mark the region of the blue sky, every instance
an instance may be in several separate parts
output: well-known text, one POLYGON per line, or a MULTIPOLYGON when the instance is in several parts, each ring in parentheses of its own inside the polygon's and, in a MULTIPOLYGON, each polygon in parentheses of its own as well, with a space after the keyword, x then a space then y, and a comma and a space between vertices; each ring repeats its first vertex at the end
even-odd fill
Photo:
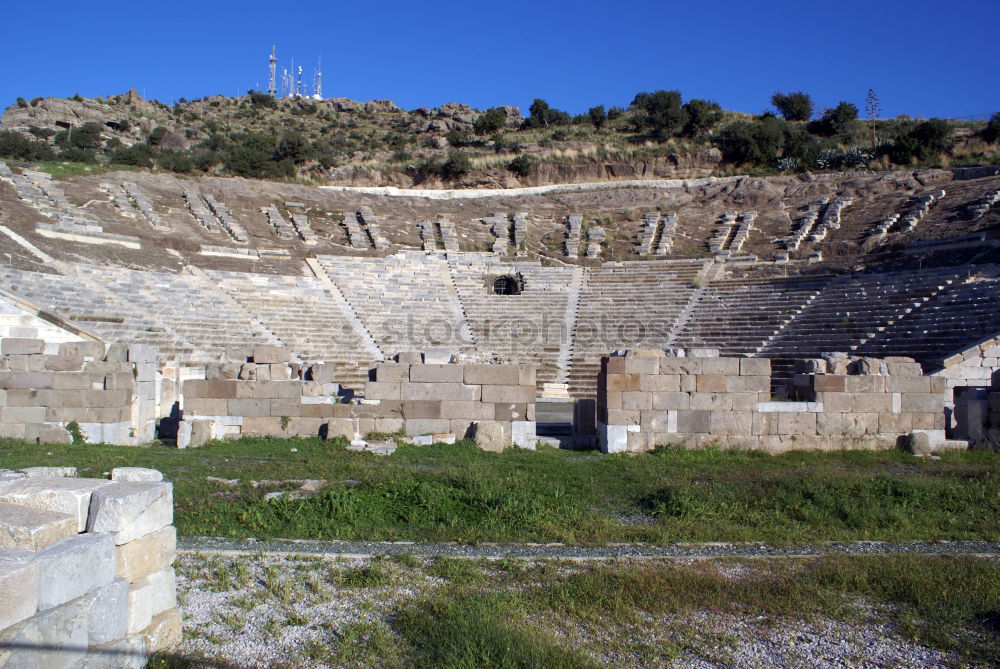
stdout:
POLYGON ((0 82, 0 107, 18 98, 114 95, 132 88, 164 102, 215 94, 233 95, 267 83, 267 59, 272 43, 278 47, 279 71, 294 58, 309 82, 316 58, 322 56, 325 96, 359 100, 390 99, 405 109, 461 102, 480 108, 517 104, 524 112, 536 96, 574 114, 597 104, 627 106, 636 92, 678 88, 685 98, 714 98, 726 109, 756 113, 768 108, 774 90, 809 92, 819 110, 845 99, 862 109, 867 88, 874 88, 882 101, 883 117, 962 117, 1000 112, 1000 0, 778 2, 767 0, 696 2, 618 0, 614 2, 576 1, 428 2, 246 2, 88 3, 57 0, 42 5, 9 1, 3 11, 6 63, 0 82))

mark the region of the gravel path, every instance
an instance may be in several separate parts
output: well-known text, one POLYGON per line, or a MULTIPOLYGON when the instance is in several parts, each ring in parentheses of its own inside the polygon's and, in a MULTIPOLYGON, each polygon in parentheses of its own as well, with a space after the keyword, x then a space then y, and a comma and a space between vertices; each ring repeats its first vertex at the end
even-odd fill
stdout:
POLYGON ((678 543, 663 545, 641 544, 610 544, 598 546, 580 546, 557 543, 482 544, 292 540, 231 539, 204 537, 178 537, 178 550, 182 553, 229 555, 311 555, 346 558, 368 558, 387 555, 409 554, 418 557, 433 557, 438 556, 480 559, 500 559, 507 558, 530 559, 593 560, 625 558, 634 559, 689 559, 730 557, 753 558, 806 557, 834 554, 869 555, 914 554, 1000 556, 1000 543, 980 541, 941 541, 894 543, 872 541, 852 542, 823 542, 784 546, 771 546, 761 543, 678 543))

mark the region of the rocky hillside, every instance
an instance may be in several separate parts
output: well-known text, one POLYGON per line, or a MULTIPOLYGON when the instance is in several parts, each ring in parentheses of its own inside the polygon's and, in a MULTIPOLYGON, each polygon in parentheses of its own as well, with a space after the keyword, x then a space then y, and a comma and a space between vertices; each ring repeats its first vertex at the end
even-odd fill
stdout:
POLYGON ((786 121, 769 114, 756 117, 725 112, 712 102, 681 99, 679 92, 639 93, 628 109, 596 107, 576 118, 536 100, 528 117, 513 106, 480 111, 459 103, 407 111, 386 100, 361 103, 349 100, 278 99, 252 91, 240 98, 216 96, 169 105, 143 99, 134 91, 108 98, 19 100, 0 116, 0 158, 28 163, 52 160, 158 169, 174 173, 306 181, 317 184, 416 187, 509 187, 631 179, 688 178, 748 171, 787 172, 909 166, 955 166, 988 164, 1000 161, 1000 155, 980 129, 935 120, 919 123, 899 119, 880 124, 881 144, 863 147, 871 128, 858 119, 827 114, 811 122, 786 121))

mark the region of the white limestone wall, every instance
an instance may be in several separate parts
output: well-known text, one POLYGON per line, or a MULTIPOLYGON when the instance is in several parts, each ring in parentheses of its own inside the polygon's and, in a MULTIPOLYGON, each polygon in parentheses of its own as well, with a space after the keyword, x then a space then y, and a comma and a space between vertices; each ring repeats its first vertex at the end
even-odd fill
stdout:
POLYGON ((946 378, 945 404, 947 420, 946 429, 957 438, 975 441, 984 438, 989 410, 988 397, 990 390, 1000 390, 1000 332, 999 334, 946 359, 942 370, 933 375, 946 378))
POLYGON ((26 308, 24 304, 11 297, 0 294, 0 338, 20 338, 41 339, 45 340, 47 349, 51 349, 50 353, 55 353, 59 343, 81 341, 85 338, 77 333, 40 317, 37 312, 26 308))
POLYGON ((111 480, 76 478, 74 468, 37 467, 18 471, 0 470, 0 669, 27 667, 106 667, 137 668, 145 666, 148 653, 173 648, 180 642, 180 616, 176 600, 173 564, 176 544, 171 484, 164 482, 159 471, 135 468, 115 468, 111 480))

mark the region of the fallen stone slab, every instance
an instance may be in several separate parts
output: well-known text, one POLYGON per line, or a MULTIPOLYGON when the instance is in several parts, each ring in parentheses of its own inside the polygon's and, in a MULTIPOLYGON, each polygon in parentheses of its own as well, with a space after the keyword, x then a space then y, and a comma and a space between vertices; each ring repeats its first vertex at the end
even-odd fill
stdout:
POLYGON ((110 643, 125 638, 127 633, 128 603, 128 597, 129 585, 127 581, 119 578, 105 586, 85 595, 82 599, 88 627, 88 645, 92 646, 110 643))
POLYGON ((43 478, 70 477, 77 477, 77 469, 74 467, 30 467, 19 470, 26 477, 32 478, 36 477, 43 478))
POLYGON ((161 482, 163 479, 163 474, 157 470, 137 467, 119 467, 113 469, 111 473, 111 480, 121 482, 161 482))
POLYGON ((44 610, 58 606, 111 583, 115 577, 114 544, 112 536, 97 534, 82 534, 63 539, 38 552, 35 559, 41 575, 39 583, 39 609, 44 610))
POLYGON ((87 621, 82 609, 82 602, 77 600, 37 614, 0 632, 0 666, 21 669, 60 669, 75 667, 87 652, 87 621))
POLYGON ((153 621, 153 617, 163 612, 176 607, 175 580, 175 575, 172 567, 152 574, 138 582, 131 585, 128 594, 128 634, 141 632, 150 626, 153 621))
POLYGON ((137 582, 153 573, 164 570, 172 565, 176 554, 176 528, 171 525, 152 533, 116 547, 116 573, 118 577, 125 579, 131 583, 137 582))
POLYGON ((39 581, 38 566, 34 561, 0 561, 0 629, 5 629, 34 615, 38 607, 38 587, 39 581))
POLYGON ((92 496, 89 516, 86 528, 88 532, 113 534, 115 544, 121 545, 156 531, 171 524, 173 519, 172 485, 168 483, 146 482, 122 482, 109 485, 96 491, 92 496))
POLYGON ((72 516, 61 512, 33 508, 4 502, 0 502, 0 550, 7 550, 16 548, 32 551, 39 551, 64 538, 76 535, 78 530, 77 520, 72 516))
POLYGON ((94 491, 110 485, 110 481, 95 479, 60 478, 47 478, 29 477, 24 479, 0 484, 0 501, 38 509, 44 509, 72 515, 76 521, 78 533, 86 529, 91 498, 94 491))

